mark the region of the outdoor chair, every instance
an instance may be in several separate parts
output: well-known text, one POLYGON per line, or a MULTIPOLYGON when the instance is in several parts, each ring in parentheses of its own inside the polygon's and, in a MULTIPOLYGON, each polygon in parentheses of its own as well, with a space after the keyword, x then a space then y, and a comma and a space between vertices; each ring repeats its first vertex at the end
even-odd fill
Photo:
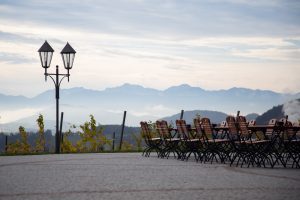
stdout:
POLYGON ((206 155, 208 151, 207 150, 207 145, 205 144, 205 140, 203 135, 203 131, 201 123, 201 119, 200 118, 196 118, 193 120, 196 133, 197 137, 198 138, 199 138, 201 145, 201 146, 198 150, 198 161, 200 160, 201 162, 205 161, 205 160, 207 156, 208 155, 206 155))
POLYGON ((204 163, 206 161, 211 161, 211 164, 215 159, 217 163, 218 162, 218 158, 220 159, 221 163, 224 163, 226 158, 228 157, 227 150, 227 148, 229 141, 228 139, 220 139, 215 137, 214 131, 212 127, 212 125, 209 118, 202 118, 201 121, 201 125, 203 133, 203 140, 206 147, 206 151, 204 159, 204 163))
POLYGON ((216 133, 215 138, 219 138, 223 139, 227 137, 227 133, 226 128, 228 128, 227 123, 226 121, 222 121, 220 124, 220 130, 216 131, 217 135, 216 133))
POLYGON ((230 140, 230 142, 231 146, 229 156, 230 154, 230 167, 234 163, 237 158, 236 166, 238 166, 240 160, 242 160, 242 165, 245 160, 246 160, 249 153, 248 152, 248 148, 246 144, 241 137, 238 129, 238 125, 234 116, 229 116, 225 118, 228 125, 228 137, 230 140))
POLYGON ((161 155, 161 146, 163 141, 162 140, 160 137, 155 137, 153 132, 151 131, 150 124, 149 124, 146 122, 140 122, 142 134, 145 142, 146 143, 146 147, 144 150, 142 155, 144 155, 147 157, 149 157, 152 151, 154 151, 157 153, 158 157, 161 155))
POLYGON ((170 153, 173 153, 174 157, 176 157, 179 159, 181 158, 180 141, 181 141, 180 138, 176 137, 176 134, 172 134, 173 129, 169 128, 167 122, 164 120, 158 121, 160 120, 156 121, 156 127, 157 131, 159 134, 162 141, 163 141, 162 145, 161 154, 161 158, 165 158, 163 157, 169 158, 170 153))
POLYGON ((292 161, 291 166, 292 164, 292 167, 300 168, 299 162, 300 160, 300 141, 296 134, 297 133, 297 129, 295 129, 291 122, 287 121, 285 123, 285 127, 283 133, 283 138, 284 151, 283 151, 285 159, 285 163, 287 164, 291 161, 292 161))
POLYGON ((260 167, 260 166, 264 166, 265 167, 266 162, 270 165, 272 166, 272 161, 267 150, 270 142, 270 140, 259 139, 257 138, 252 138, 253 134, 253 133, 249 128, 248 130, 249 123, 247 123, 246 118, 243 116, 238 116, 237 119, 238 126, 239 141, 235 142, 240 146, 239 148, 243 150, 242 156, 242 160, 241 167, 245 164, 243 163, 248 164, 248 168, 250 165, 255 166, 253 165, 260 167))
POLYGON ((270 119, 267 126, 266 130, 264 133, 264 139, 269 141, 269 145, 267 150, 272 160, 272 169, 275 165, 279 165, 282 164, 285 168, 286 166, 286 161, 284 158, 284 147, 282 137, 280 134, 282 133, 283 129, 283 122, 280 123, 282 123, 281 126, 277 119, 270 119))
POLYGON ((200 157, 201 154, 202 144, 200 140, 200 137, 197 137, 197 132, 196 132, 193 134, 191 127, 188 127, 185 120, 176 120, 177 133, 181 139, 181 146, 180 144, 181 150, 181 159, 184 160, 188 160, 191 154, 193 153, 195 160, 198 161, 198 160, 201 156, 200 157))
POLYGON ((238 131, 235 120, 235 117, 231 116, 227 116, 226 119, 227 126, 228 128, 227 133, 227 137, 230 141, 229 156, 231 162, 230 166, 233 163, 237 153, 236 148, 235 142, 238 140, 238 131))

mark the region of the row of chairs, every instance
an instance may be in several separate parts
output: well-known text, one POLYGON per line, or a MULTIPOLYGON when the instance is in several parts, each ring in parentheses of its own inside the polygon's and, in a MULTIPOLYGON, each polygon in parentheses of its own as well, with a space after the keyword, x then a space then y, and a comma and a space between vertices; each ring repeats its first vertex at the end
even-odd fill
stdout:
POLYGON ((193 126, 187 124, 185 120, 176 120, 176 128, 170 127, 167 122, 163 120, 157 121, 153 124, 145 122, 140 123, 145 142, 147 146, 142 154, 149 157, 152 151, 156 152, 158 157, 163 158, 168 158, 171 154, 178 159, 183 160, 188 160, 192 154, 197 162, 211 162, 230 163, 230 165, 241 166, 274 167, 274 166, 293 167, 300 168, 300 141, 297 137, 297 129, 292 128, 291 123, 287 121, 280 123, 275 119, 270 120, 268 125, 264 126, 256 126, 254 120, 247 122, 245 116, 232 117, 234 116, 228 116, 225 121, 221 123, 218 127, 214 127, 211 123, 209 118, 197 118, 193 120, 193 126))

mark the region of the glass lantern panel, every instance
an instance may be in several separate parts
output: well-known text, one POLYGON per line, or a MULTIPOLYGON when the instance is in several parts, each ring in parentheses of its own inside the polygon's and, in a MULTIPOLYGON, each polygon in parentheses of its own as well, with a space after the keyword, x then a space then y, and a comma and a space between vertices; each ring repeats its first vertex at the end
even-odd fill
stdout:
POLYGON ((71 69, 73 65, 73 62, 75 54, 73 53, 63 53, 62 56, 65 68, 67 69, 71 69))
POLYGON ((40 56, 41 64, 43 68, 49 68, 50 66, 53 53, 54 52, 39 52, 40 56))

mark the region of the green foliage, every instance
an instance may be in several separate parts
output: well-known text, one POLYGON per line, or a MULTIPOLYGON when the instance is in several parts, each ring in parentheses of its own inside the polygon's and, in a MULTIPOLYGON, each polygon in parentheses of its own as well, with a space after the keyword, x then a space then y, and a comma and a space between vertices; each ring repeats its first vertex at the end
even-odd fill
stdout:
POLYGON ((142 149, 142 143, 143 137, 141 133, 137 135, 133 134, 132 135, 133 138, 135 142, 136 146, 136 150, 141 151, 142 149))
POLYGON ((126 141, 123 141, 122 144, 121 151, 131 151, 133 146, 133 145, 126 141))
POLYGON ((20 126, 19 129, 19 133, 21 137, 21 141, 18 140, 17 142, 13 143, 8 145, 7 152, 8 153, 16 154, 19 153, 23 154, 26 153, 30 153, 30 145, 28 143, 28 136, 26 132, 24 127, 22 126, 20 126))
POLYGON ((44 122, 43 115, 40 114, 37 120, 36 121, 38 125, 39 129, 38 132, 38 136, 36 142, 36 146, 35 148, 36 152, 44 152, 45 150, 45 141, 44 126, 44 122))
POLYGON ((80 126, 81 131, 79 133, 81 140, 77 142, 77 147, 78 151, 83 152, 91 151, 92 152, 96 152, 103 151, 105 145, 111 145, 111 141, 106 138, 103 133, 103 127, 97 128, 96 123, 96 121, 93 115, 90 115, 90 120, 89 122, 85 122, 84 124, 80 126))
POLYGON ((68 131, 63 134, 63 141, 61 145, 62 151, 63 152, 69 153, 73 153, 77 152, 77 149, 68 138, 72 133, 71 129, 75 129, 76 127, 75 125, 71 125, 68 131))

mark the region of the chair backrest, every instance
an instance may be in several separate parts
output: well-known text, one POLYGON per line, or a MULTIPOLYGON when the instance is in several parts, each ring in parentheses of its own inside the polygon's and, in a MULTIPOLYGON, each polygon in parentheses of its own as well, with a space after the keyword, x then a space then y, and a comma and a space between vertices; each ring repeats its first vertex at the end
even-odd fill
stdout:
POLYGON ((294 138, 296 135, 296 131, 294 131, 292 122, 288 121, 286 121, 285 126, 285 132, 288 140, 289 139, 294 139, 294 138))
POLYGON ((243 137, 247 137, 249 135, 248 126, 246 119, 244 116, 238 116, 238 122, 240 133, 243 137))
POLYGON ((203 134, 201 123, 201 119, 200 118, 196 118, 193 120, 197 136, 197 138, 202 138, 203 134))
POLYGON ((206 139, 214 139, 213 135, 213 131, 211 123, 209 118, 203 118, 202 117, 201 122, 202 129, 205 135, 206 139))
POLYGON ((149 139, 151 138, 151 131, 148 123, 143 121, 140 122, 142 134, 144 137, 144 138, 149 139))
POLYGON ((227 116, 226 119, 227 125, 230 133, 232 133, 237 134, 238 132, 236 125, 235 117, 231 116, 227 116))
POLYGON ((252 127, 256 125, 256 120, 250 120, 248 124, 248 127, 252 127))
POLYGON ((189 133, 186 123, 186 121, 181 119, 182 120, 176 120, 176 125, 179 136, 184 138, 185 139, 189 139, 189 133))
POLYGON ((230 137, 230 139, 238 139, 238 130, 236 124, 235 117, 231 116, 227 116, 226 119, 227 124, 228 128, 228 134, 230 137))
POLYGON ((161 138, 170 138, 170 135, 168 126, 167 121, 163 120, 159 121, 156 121, 156 128, 161 138))
POLYGON ((265 134, 266 136, 270 136, 273 135, 274 131, 274 127, 275 127, 277 123, 277 119, 273 119, 269 120, 267 127, 268 127, 266 130, 265 134))

